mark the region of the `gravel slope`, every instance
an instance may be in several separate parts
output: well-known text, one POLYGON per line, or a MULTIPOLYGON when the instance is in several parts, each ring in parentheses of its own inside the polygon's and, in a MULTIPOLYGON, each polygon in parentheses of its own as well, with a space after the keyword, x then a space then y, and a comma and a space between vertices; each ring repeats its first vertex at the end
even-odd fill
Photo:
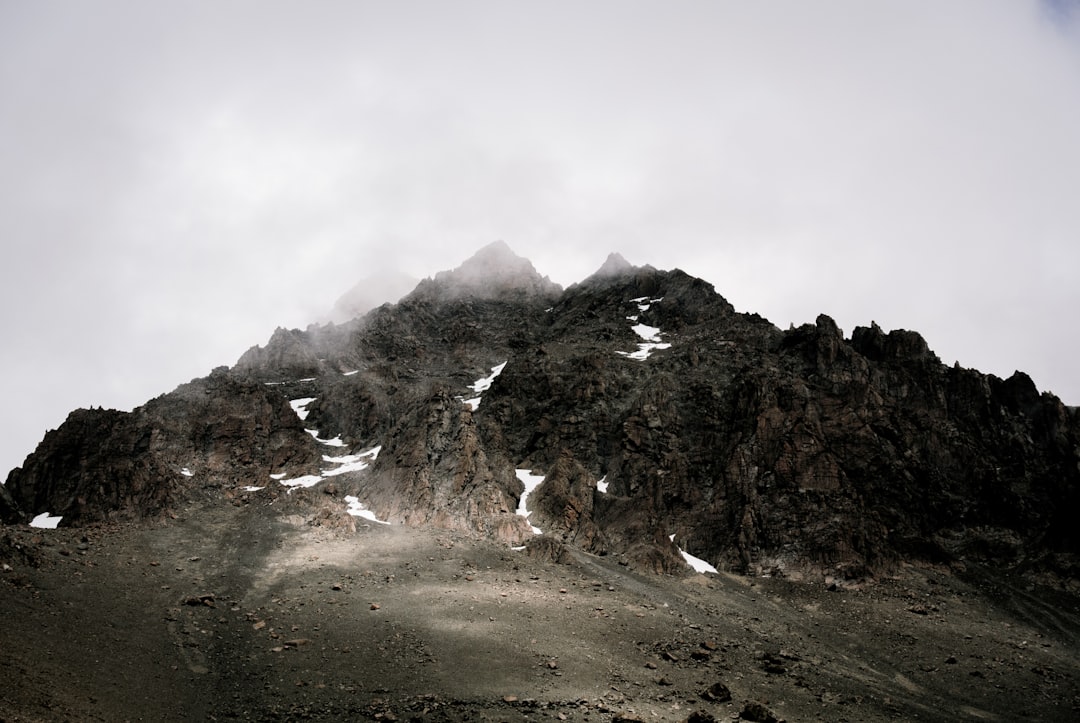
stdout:
POLYGON ((224 720, 474 720, 673 721, 745 718, 798 721, 957 720, 1076 720, 1080 715, 1080 600, 1017 580, 996 579, 985 570, 907 567, 895 578, 857 586, 711 575, 642 576, 613 560, 567 550, 562 562, 453 533, 370 524, 344 515, 344 502, 311 490, 283 504, 200 502, 159 524, 67 530, 0 529, 0 670, 0 719, 9 721, 224 720))

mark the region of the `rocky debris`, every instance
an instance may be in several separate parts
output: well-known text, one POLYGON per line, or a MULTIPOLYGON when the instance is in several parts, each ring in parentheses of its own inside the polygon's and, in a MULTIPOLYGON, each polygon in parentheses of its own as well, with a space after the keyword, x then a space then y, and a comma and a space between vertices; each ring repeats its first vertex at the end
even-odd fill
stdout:
POLYGON ((732 694, 729 688, 721 681, 716 681, 703 691, 701 695, 705 700, 716 703, 729 702, 732 698, 732 694))
POLYGON ((754 700, 748 700, 744 702, 740 715, 743 720, 754 721, 760 723, 783 723, 783 719, 777 717, 764 703, 754 700))
POLYGON ((717 719, 710 713, 706 711, 700 710, 692 713, 685 719, 684 723, 716 723, 717 719))

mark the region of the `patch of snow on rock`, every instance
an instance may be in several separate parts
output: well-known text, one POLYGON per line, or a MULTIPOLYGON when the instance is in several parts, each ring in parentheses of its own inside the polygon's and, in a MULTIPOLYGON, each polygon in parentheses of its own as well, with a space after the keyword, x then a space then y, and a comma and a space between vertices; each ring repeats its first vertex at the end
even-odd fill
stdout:
POLYGON ((318 442, 325 445, 335 447, 344 447, 345 443, 341 440, 340 436, 330 439, 323 439, 318 436, 318 430, 310 429, 304 429, 309 434, 318 442))
POLYGON ((471 388, 477 393, 479 394, 489 389, 495 379, 504 369, 507 362, 504 362, 491 368, 491 374, 474 382, 471 388))
POLYGON ((246 486, 241 488, 242 491, 247 492, 254 492, 259 491, 266 488, 261 486, 246 486))
POLYGON ((633 326, 632 329, 640 338, 647 342, 659 342, 660 340, 659 336, 660 332, 659 328, 639 323, 633 326))
POLYGON ((339 465, 336 467, 322 470, 322 476, 325 477, 335 476, 349 472, 357 472, 366 469, 370 464, 369 460, 374 461, 381 450, 381 446, 378 446, 359 454, 336 456, 323 455, 323 460, 332 464, 339 465))
POLYGON ((606 481, 606 474, 604 477, 597 481, 597 490, 602 493, 607 493, 608 489, 608 484, 606 481))
POLYGON ((185 467, 180 470, 180 474, 187 477, 191 477, 195 475, 194 474, 189 468, 185 467))
MULTIPOLYGON (((643 361, 649 357, 654 351, 671 348, 671 343, 660 342, 661 332, 659 328, 640 323, 638 314, 625 317, 630 321, 635 322, 632 329, 642 341, 638 346, 638 350, 634 352, 617 351, 616 353, 634 360, 643 361)), ((649 297, 639 297, 630 301, 636 303, 642 314, 650 308, 650 303, 644 303, 649 297)), ((662 301, 663 297, 649 300, 653 303, 662 301)))
MULTIPOLYGON (((531 513, 527 508, 527 497, 544 481, 544 475, 538 475, 532 474, 530 470, 524 469, 517 469, 516 474, 518 478, 524 485, 525 489, 520 498, 516 513, 528 519, 531 513)), ((542 534, 542 530, 534 526, 530 522, 530 526, 534 534, 542 534)))
POLYGON ((307 397, 309 398, 300 398, 289 401, 291 407, 301 421, 306 420, 309 412, 306 408, 311 402, 315 401, 315 398, 307 397))
MULTIPOLYGON (((718 571, 714 566, 707 562, 688 553, 681 548, 677 548, 684 559, 696 572, 703 573, 717 573, 718 571)), ((675 535, 673 534, 668 537, 673 543, 675 535)))
POLYGON ((344 498, 348 505, 347 510, 348 514, 366 519, 381 524, 388 525, 392 523, 378 519, 373 512, 367 509, 363 504, 359 502, 358 498, 350 495, 344 498))
POLYGON ((280 484, 287 487, 294 488, 300 487, 305 488, 311 487, 320 482, 323 481, 324 477, 320 475, 305 475, 300 477, 280 480, 280 484))
POLYGON ((465 405, 469 406, 471 411, 476 411, 480 405, 482 393, 490 388, 494 380, 503 370, 507 363, 505 361, 491 368, 491 373, 489 376, 476 380, 470 387, 477 396, 472 398, 462 400, 465 405))
POLYGON ((47 511, 34 517, 29 524, 32 527, 43 529, 56 529, 59 523, 62 519, 62 516, 51 516, 47 511))

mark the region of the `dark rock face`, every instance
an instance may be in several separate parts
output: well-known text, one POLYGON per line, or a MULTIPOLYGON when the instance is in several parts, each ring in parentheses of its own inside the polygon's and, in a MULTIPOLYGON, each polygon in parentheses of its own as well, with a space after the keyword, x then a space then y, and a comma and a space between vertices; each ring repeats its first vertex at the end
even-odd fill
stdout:
POLYGON ((348 324, 276 331, 266 347, 254 347, 229 371, 220 370, 130 413, 80 411, 45 439, 23 468, 12 472, 0 510, 7 520, 46 509, 70 522, 104 516, 147 514, 166 508, 186 483, 180 467, 232 484, 274 471, 317 473, 321 451, 303 427, 340 439, 354 451, 382 444, 382 452, 369 470, 345 475, 341 482, 382 519, 471 531, 519 544, 532 537, 523 517, 514 514, 523 491, 514 468, 543 472, 545 480, 527 499, 533 522, 556 543, 621 557, 637 567, 663 572, 685 570, 680 548, 721 568, 756 573, 865 577, 911 557, 940 561, 971 555, 1011 565, 1039 566, 1075 577, 1080 536, 1068 515, 1080 507, 1080 424, 1075 413, 1019 372, 1005 380, 941 363, 918 333, 859 326, 848 340, 828 316, 784 333, 759 316, 737 313, 709 284, 682 272, 632 266, 614 254, 597 273, 564 292, 499 242, 456 269, 423 282, 397 305, 385 305, 348 324), (302 424, 287 400, 314 397, 302 424), (487 389, 471 386, 506 361, 487 389))
POLYGON ((50 431, 22 467, 11 471, 5 486, 24 514, 32 515, 45 510, 64 517, 64 525, 106 519, 125 519, 157 514, 175 502, 185 489, 197 484, 219 487, 262 479, 284 467, 312 469, 319 459, 314 440, 306 433, 284 397, 265 385, 242 381, 220 369, 207 378, 191 382, 128 413, 114 410, 75 410, 58 430, 50 431))
POLYGON ((380 519, 414 525, 429 524, 443 528, 478 532, 517 545, 532 535, 524 518, 514 513, 521 486, 510 463, 498 455, 490 457, 485 453, 469 409, 446 391, 439 391, 415 405, 391 432, 364 488, 364 497, 380 519))

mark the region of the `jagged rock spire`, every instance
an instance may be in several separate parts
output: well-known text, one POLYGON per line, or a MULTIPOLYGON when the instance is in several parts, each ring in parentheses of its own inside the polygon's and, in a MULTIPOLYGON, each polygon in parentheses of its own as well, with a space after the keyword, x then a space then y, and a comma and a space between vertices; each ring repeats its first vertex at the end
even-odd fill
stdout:
POLYGON ((422 295, 433 294, 447 299, 462 296, 475 296, 483 298, 499 297, 507 293, 518 293, 548 295, 556 295, 563 290, 546 276, 541 276, 529 260, 516 254, 506 243, 500 240, 485 246, 455 269, 437 273, 434 278, 423 281, 414 293, 422 295))
POLYGON ((611 252, 603 264, 592 276, 601 278, 618 276, 633 270, 634 268, 622 255, 616 252, 611 252))

